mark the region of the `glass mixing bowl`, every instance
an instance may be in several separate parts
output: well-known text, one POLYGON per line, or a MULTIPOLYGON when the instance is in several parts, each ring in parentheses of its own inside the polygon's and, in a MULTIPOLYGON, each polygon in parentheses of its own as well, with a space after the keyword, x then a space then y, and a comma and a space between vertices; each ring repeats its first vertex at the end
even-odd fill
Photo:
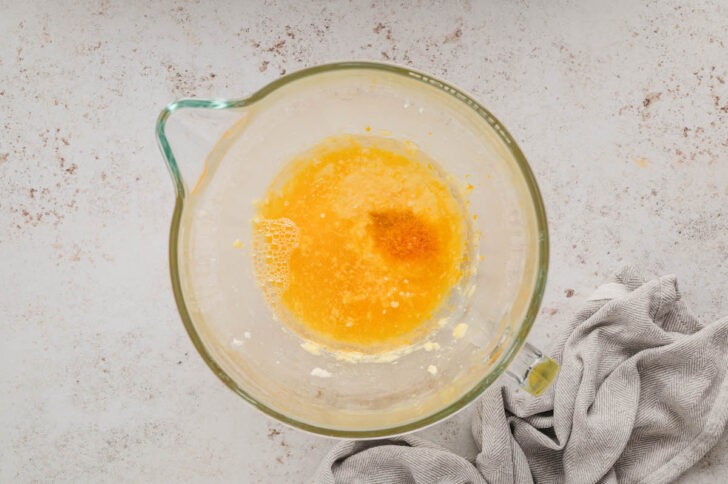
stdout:
POLYGON ((171 227, 169 257, 174 294, 183 323, 201 357, 226 385, 263 412, 295 427, 330 436, 372 438, 411 431, 445 418, 473 400, 506 370, 528 392, 539 395, 553 380, 559 367, 525 340, 537 314, 547 275, 548 247, 546 216, 536 181, 518 146, 500 122, 466 93, 428 75, 392 65, 363 62, 345 62, 309 68, 278 79, 247 98, 230 100, 181 100, 168 105, 159 116, 155 132, 177 190, 171 227), (255 277, 251 247, 254 201, 263 197, 270 182, 288 161, 333 134, 370 134, 413 142, 453 177, 469 185, 468 211, 478 219, 472 222, 479 257, 470 288, 453 295, 451 307, 426 345, 418 344, 399 358, 346 358, 312 347, 275 318, 255 277))

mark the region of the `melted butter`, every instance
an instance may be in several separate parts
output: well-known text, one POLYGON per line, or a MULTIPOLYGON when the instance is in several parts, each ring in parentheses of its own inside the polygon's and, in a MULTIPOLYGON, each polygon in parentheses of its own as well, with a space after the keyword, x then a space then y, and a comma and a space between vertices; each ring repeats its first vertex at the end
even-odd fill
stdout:
POLYGON ((274 181, 259 206, 254 228, 253 247, 256 275, 277 315, 300 335, 326 347, 367 352, 389 350, 411 344, 437 326, 428 323, 462 276, 462 267, 466 257, 467 213, 443 176, 421 152, 395 140, 373 137, 340 136, 327 139, 313 149, 290 162, 274 181))

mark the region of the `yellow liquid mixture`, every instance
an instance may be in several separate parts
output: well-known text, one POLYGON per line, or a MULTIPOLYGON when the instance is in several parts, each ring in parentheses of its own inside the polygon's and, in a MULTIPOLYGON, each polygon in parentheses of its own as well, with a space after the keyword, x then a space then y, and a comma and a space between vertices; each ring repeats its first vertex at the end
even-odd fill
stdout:
POLYGON ((433 328, 432 318, 461 278, 467 257, 466 244, 468 233, 467 215, 462 201, 442 174, 413 144, 371 136, 341 136, 326 139, 311 150, 291 161, 275 179, 257 208, 257 215, 253 223, 253 247, 256 276, 276 314, 300 335, 327 347, 360 351, 390 349, 412 343, 433 328))

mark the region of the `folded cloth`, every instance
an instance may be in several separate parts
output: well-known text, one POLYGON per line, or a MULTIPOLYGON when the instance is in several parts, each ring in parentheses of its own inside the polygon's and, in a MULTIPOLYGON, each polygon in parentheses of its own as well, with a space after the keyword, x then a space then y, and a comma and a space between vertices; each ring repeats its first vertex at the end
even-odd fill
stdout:
POLYGON ((600 287, 557 339, 551 356, 562 365, 557 382, 543 396, 535 398, 498 380, 478 401, 472 428, 480 452, 473 463, 413 434, 376 441, 344 441, 336 445, 319 466, 313 481, 319 483, 637 483, 669 482, 693 465, 722 437, 728 418, 728 317, 705 326, 692 315, 680 299, 675 276, 666 276, 646 282, 636 269, 627 266, 612 281, 600 287))

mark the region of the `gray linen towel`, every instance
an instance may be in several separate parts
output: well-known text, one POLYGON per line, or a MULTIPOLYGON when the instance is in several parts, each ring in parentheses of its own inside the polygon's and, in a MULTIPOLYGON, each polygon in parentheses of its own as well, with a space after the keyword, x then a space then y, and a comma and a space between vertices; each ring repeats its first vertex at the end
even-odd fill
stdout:
POLYGON ((556 341, 552 356, 562 367, 555 386, 537 399, 500 381, 490 387, 478 401, 472 431, 481 451, 473 463, 413 434, 377 441, 344 441, 336 445, 319 466, 313 481, 319 483, 636 483, 670 482, 700 459, 722 437, 728 418, 728 317, 705 326, 693 316, 680 299, 675 276, 666 276, 646 282, 637 270, 627 266, 608 283, 599 288, 556 341))

